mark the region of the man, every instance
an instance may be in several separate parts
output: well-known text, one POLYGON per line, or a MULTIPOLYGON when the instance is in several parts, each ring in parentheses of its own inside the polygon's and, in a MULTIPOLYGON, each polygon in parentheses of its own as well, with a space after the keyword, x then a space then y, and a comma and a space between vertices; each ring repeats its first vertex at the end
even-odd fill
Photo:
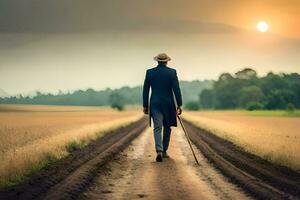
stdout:
POLYGON ((144 83, 143 94, 143 111, 145 114, 149 114, 150 120, 150 127, 151 125, 151 118, 153 119, 154 127, 154 134, 155 146, 157 154, 156 161, 158 162, 162 162, 163 158, 168 158, 167 150, 169 145, 171 130, 171 126, 177 126, 177 114, 180 115, 182 111, 181 107, 182 105, 182 100, 181 93, 177 76, 176 70, 171 68, 167 67, 167 63, 172 59, 166 54, 162 53, 153 58, 158 62, 158 66, 147 70, 145 79, 144 83), (149 91, 151 87, 151 93, 150 104, 149 101, 149 91), (162 132, 163 128, 163 141, 161 136, 162 132), (174 95, 176 100, 176 103, 174 101, 174 95), (174 105, 177 103, 177 107, 174 105))

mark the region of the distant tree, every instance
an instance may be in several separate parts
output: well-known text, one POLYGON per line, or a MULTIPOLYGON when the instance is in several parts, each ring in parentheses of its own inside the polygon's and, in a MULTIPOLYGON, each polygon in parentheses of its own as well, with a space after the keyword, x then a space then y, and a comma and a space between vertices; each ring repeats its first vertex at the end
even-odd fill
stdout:
POLYGON ((295 111, 295 107, 292 103, 288 103, 286 108, 287 112, 291 113, 295 111))
POLYGON ((36 94, 37 97, 42 96, 44 95, 39 91, 37 91, 36 94))
POLYGON ((246 104, 246 109, 250 111, 257 110, 261 110, 265 107, 264 106, 261 102, 250 102, 246 104))
POLYGON ((214 82, 209 80, 199 81, 193 80, 195 81, 182 81, 180 82, 180 86, 182 94, 183 102, 198 101, 199 99, 199 94, 205 89, 210 89, 214 86, 213 85, 214 82))
POLYGON ((268 109, 286 109, 287 105, 290 103, 294 105, 296 104, 294 104, 297 100, 297 98, 294 92, 289 90, 282 90, 274 89, 268 94, 266 102, 267 101, 265 108, 268 109))
POLYGON ((250 68, 246 68, 242 70, 235 73, 236 77, 239 79, 247 79, 245 80, 250 79, 257 78, 257 74, 256 71, 250 68))
POLYGON ((245 108, 247 104, 249 104, 251 102, 262 102, 264 97, 264 95, 261 89, 257 86, 248 86, 241 88, 239 98, 239 105, 241 108, 245 108))
POLYGON ((184 105, 185 110, 186 109, 187 110, 191 110, 195 111, 200 109, 200 106, 198 101, 191 101, 187 103, 184 105))
POLYGON ((218 81, 223 81, 232 80, 233 78, 233 76, 229 73, 222 73, 219 77, 218 81))
POLYGON ((202 108, 214 108, 215 106, 215 94, 214 90, 204 89, 199 96, 199 98, 200 104, 202 108))
POLYGON ((236 108, 238 104, 239 91, 242 85, 237 82, 239 81, 233 78, 231 79, 220 79, 215 83, 214 88, 216 102, 215 105, 216 108, 227 109, 236 108))
POLYGON ((288 88, 289 87, 288 83, 284 78, 277 74, 275 74, 271 72, 269 72, 266 77, 261 78, 261 82, 260 86, 263 92, 266 94, 270 93, 271 91, 276 89, 277 90, 283 90, 288 88))
POLYGON ((297 73, 292 73, 290 74, 284 74, 283 79, 284 77, 284 79, 287 83, 288 84, 288 88, 292 91, 293 91, 296 97, 296 102, 295 102, 292 104, 296 107, 294 108, 300 108, 300 75, 297 73))
POLYGON ((63 91, 61 90, 59 90, 58 93, 58 95, 64 95, 63 91))
POLYGON ((111 93, 109 100, 110 98, 110 104, 112 108, 119 110, 119 111, 124 110, 124 102, 125 104, 124 98, 121 94, 117 92, 112 92, 114 93, 111 93))

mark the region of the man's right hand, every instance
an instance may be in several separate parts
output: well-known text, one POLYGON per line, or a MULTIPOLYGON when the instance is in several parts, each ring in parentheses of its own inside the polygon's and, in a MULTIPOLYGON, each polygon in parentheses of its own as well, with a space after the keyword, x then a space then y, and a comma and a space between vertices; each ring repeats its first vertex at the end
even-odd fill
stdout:
POLYGON ((144 114, 148 115, 149 114, 148 107, 144 107, 143 110, 144 114))

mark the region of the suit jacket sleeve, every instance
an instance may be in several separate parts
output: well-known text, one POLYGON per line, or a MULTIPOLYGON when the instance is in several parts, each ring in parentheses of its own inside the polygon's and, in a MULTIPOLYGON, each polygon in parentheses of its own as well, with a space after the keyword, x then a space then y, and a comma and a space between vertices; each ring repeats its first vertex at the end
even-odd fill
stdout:
POLYGON ((177 106, 182 106, 182 100, 181 91, 179 85, 179 83, 176 71, 175 72, 172 84, 172 88, 175 95, 176 100, 177 104, 177 106))
POLYGON ((144 82, 143 91, 143 107, 148 107, 149 102, 149 98, 150 84, 149 75, 147 70, 144 82))

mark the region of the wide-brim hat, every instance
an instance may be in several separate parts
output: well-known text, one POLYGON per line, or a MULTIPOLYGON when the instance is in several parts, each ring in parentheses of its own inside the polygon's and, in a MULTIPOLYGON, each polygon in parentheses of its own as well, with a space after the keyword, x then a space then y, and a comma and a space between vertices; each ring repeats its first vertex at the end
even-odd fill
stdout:
POLYGON ((161 53, 159 54, 153 58, 155 59, 153 60, 160 62, 167 62, 171 60, 171 58, 165 53, 161 53))

